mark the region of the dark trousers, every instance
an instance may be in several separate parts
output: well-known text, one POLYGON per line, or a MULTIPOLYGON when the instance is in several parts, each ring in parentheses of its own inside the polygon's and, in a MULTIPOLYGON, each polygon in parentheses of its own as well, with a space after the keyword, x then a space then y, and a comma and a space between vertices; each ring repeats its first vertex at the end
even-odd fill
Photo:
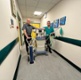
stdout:
POLYGON ((46 44, 50 52, 51 50, 50 45, 51 47, 50 43, 50 39, 49 36, 46 36, 46 44))

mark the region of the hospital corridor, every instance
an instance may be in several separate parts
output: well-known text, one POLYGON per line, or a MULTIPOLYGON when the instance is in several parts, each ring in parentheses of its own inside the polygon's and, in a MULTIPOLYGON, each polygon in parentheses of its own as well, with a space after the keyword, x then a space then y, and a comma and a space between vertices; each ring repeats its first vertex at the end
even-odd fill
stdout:
POLYGON ((30 65, 31 64, 27 62, 27 55, 25 50, 25 46, 23 46, 22 51, 22 56, 21 60, 18 74, 17 79, 18 80, 80 80, 81 76, 81 73, 79 72, 74 68, 66 61, 59 56, 59 55, 54 52, 51 54, 49 52, 48 56, 45 55, 37 56, 35 60, 34 64, 30 65))
POLYGON ((0 0, 0 46, 0 80, 81 80, 81 0, 0 0))

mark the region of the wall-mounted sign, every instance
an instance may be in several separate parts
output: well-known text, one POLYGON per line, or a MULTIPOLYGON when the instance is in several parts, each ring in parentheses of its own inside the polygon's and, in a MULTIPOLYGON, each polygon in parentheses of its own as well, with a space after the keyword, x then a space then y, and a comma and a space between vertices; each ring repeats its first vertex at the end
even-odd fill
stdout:
POLYGON ((54 20, 54 28, 58 28, 59 26, 59 19, 55 19, 57 20, 54 20))
POLYGON ((45 13, 44 16, 45 20, 47 17, 47 13, 45 13))
POLYGON ((66 16, 65 16, 61 18, 60 19, 60 25, 65 25, 66 21, 66 16))
POLYGON ((10 19, 10 28, 14 28, 14 23, 13 19, 10 19))
POLYGON ((11 11, 13 16, 16 17, 16 11, 15 0, 10 0, 11 2, 11 11))

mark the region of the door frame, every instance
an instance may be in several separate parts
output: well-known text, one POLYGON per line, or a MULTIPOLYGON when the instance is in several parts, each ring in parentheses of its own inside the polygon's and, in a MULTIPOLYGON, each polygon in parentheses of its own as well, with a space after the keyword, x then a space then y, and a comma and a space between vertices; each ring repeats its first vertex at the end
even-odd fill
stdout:
POLYGON ((18 25, 19 29, 19 34, 20 40, 19 38, 20 42, 20 46, 21 45, 23 44, 22 39, 22 34, 21 23, 21 19, 17 11, 17 15, 18 23, 19 27, 18 25))

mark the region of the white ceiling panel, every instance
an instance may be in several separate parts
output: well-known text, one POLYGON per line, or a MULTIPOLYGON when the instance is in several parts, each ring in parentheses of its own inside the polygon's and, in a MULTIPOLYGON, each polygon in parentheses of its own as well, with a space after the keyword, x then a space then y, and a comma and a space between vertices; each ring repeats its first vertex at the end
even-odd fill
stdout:
POLYGON ((40 2, 50 2, 54 0, 52 0, 40 0, 40 2))
POLYGON ((50 5, 46 4, 42 3, 42 7, 40 3, 37 7, 41 7, 42 9, 47 7, 48 6, 50 5))
POLYGON ((22 5, 18 8, 20 8, 20 10, 26 10, 25 5, 22 5))
POLYGON ((49 11, 54 5, 60 1, 62 0, 17 0, 18 5, 21 13, 24 19, 25 18, 29 17, 34 18, 41 18, 44 14, 44 13, 49 11), (37 10, 37 11, 41 11, 43 14, 39 16, 36 16, 32 13, 35 13, 33 12, 37 10))
POLYGON ((29 5, 36 6, 38 2, 39 1, 32 0, 27 0, 26 2, 27 6, 31 6, 29 5))
POLYGON ((17 0, 18 4, 21 5, 25 5, 25 0, 17 0))
POLYGON ((52 0, 51 3, 56 3, 61 0, 52 0))
POLYGON ((30 11, 34 11, 35 9, 35 7, 26 7, 26 9, 30 11))

